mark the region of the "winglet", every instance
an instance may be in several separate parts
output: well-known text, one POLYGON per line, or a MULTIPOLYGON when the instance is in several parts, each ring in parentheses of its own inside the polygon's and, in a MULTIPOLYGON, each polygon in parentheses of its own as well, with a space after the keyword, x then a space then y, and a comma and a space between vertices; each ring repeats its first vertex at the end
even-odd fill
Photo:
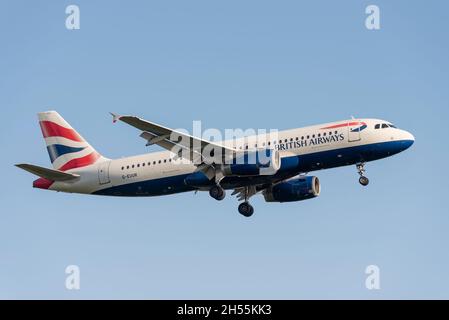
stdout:
POLYGON ((117 114, 110 112, 111 116, 112 114, 113 119, 113 123, 116 123, 119 119, 120 121, 121 116, 117 114))

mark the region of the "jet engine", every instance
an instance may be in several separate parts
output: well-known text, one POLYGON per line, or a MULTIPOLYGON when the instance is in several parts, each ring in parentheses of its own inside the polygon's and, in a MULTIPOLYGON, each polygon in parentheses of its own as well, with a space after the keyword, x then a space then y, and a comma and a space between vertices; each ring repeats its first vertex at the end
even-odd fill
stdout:
POLYGON ((268 175, 273 175, 280 169, 281 165, 280 157, 278 151, 269 149, 262 149, 264 150, 247 151, 239 153, 233 159, 231 164, 226 164, 222 166, 222 171, 225 176, 245 176, 268 175))
POLYGON ((266 202, 287 202, 300 201, 310 199, 319 196, 321 187, 318 177, 312 176, 306 176, 282 182, 271 187, 267 189, 263 192, 264 197, 266 202))

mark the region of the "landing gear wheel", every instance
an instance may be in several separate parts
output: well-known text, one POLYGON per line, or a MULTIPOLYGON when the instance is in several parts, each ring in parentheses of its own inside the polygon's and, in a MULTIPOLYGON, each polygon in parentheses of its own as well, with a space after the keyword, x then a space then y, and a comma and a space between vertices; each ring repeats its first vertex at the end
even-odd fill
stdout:
POLYGON ((246 217, 251 217, 254 212, 254 208, 247 202, 242 202, 238 207, 238 209, 239 213, 246 217))
POLYGON ((367 186, 369 183, 369 179, 366 177, 364 175, 366 171, 364 167, 365 167, 365 163, 358 163, 356 166, 359 176, 360 174, 359 183, 363 186, 367 186))
POLYGON ((369 183, 369 179, 367 177, 363 176, 362 175, 359 179, 359 183, 363 186, 367 186, 369 183))
POLYGON ((213 186, 209 191, 210 196, 215 199, 221 201, 219 200, 223 200, 225 197, 225 190, 219 186, 213 186))

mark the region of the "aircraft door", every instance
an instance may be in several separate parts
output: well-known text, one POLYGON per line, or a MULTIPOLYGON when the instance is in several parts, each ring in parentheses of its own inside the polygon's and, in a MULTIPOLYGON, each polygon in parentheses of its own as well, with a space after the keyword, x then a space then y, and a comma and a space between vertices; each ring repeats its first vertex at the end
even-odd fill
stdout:
POLYGON ((110 161, 106 161, 99 164, 98 169, 99 184, 101 185, 105 184, 110 183, 109 169, 110 165, 110 161))
POLYGON ((361 123, 359 120, 355 120, 350 123, 350 125, 348 122, 348 142, 353 142, 360 141, 361 139, 361 123))

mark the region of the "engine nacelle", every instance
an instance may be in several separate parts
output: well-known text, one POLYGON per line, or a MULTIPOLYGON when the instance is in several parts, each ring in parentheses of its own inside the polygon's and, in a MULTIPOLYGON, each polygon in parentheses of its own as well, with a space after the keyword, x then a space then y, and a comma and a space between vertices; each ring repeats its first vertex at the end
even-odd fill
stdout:
POLYGON ((277 184, 263 192, 264 196, 266 202, 287 202, 300 201, 310 199, 319 196, 320 192, 320 183, 318 178, 314 176, 307 176, 287 181, 277 184))
POLYGON ((233 160, 233 164, 227 164, 222 166, 222 171, 225 176, 244 176, 267 175, 273 175, 280 169, 281 165, 279 153, 277 150, 267 149, 262 149, 264 150, 247 151, 239 153, 233 160))
POLYGON ((184 183, 188 186, 195 187, 199 188, 209 186, 214 182, 210 180, 203 172, 199 171, 193 173, 189 175, 184 179, 184 183))

